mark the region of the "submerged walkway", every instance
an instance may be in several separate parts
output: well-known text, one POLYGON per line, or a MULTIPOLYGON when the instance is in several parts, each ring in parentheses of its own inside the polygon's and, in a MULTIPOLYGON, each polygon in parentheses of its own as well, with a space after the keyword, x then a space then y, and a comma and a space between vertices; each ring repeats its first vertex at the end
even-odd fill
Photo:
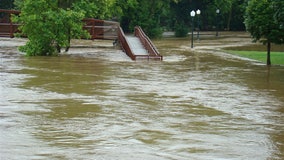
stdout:
POLYGON ((129 44, 130 48, 135 56, 142 56, 142 55, 144 56, 149 54, 147 50, 144 47, 141 42, 139 38, 134 36, 126 36, 126 38, 129 44))

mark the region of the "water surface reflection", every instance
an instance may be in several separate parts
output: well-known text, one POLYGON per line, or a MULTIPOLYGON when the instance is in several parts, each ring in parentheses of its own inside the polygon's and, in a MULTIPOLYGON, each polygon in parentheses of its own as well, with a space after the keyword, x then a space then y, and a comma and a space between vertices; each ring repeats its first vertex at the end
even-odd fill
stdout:
POLYGON ((18 54, 7 54, 3 48, 1 52, 1 94, 0 125, 1 159, 280 159, 284 158, 283 124, 284 84, 283 66, 271 66, 269 73, 264 65, 254 62, 247 61, 230 56, 206 53, 193 53, 183 50, 161 47, 162 43, 157 43, 160 51, 164 56, 164 62, 131 61, 119 51, 112 49, 103 49, 99 55, 88 50, 88 54, 77 51, 70 54, 58 57, 24 57, 18 54))

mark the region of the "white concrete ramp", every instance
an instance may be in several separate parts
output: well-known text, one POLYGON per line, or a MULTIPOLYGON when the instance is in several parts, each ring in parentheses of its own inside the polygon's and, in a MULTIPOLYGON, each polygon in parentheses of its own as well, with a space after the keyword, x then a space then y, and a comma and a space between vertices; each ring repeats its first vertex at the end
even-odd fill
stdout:
POLYGON ((148 51, 145 49, 140 40, 138 37, 127 35, 126 38, 127 42, 128 40, 129 46, 135 56, 140 55, 149 55, 148 51))

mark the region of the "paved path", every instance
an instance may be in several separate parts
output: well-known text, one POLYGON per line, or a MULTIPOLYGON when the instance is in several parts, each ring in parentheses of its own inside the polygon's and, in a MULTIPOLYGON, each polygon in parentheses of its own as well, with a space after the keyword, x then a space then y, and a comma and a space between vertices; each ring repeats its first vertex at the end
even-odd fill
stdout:
POLYGON ((148 53, 146 49, 144 47, 139 39, 140 38, 134 37, 136 36, 131 36, 127 35, 126 38, 129 43, 130 47, 133 52, 134 55, 148 55, 148 53))

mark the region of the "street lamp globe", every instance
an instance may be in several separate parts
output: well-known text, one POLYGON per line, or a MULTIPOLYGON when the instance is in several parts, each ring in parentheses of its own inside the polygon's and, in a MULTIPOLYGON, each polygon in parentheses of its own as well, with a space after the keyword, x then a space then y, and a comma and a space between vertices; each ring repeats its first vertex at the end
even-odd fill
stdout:
POLYGON ((201 13, 202 12, 198 9, 196 12, 197 16, 197 27, 198 29, 197 34, 197 38, 198 42, 200 40, 199 37, 200 26, 200 22, 199 18, 201 17, 199 17, 201 13))
POLYGON ((193 17, 195 16, 195 11, 193 9, 190 14, 192 18, 193 17))
POLYGON ((201 13, 202 12, 198 9, 196 12, 197 15, 200 15, 201 13))
POLYGON ((216 36, 217 38, 219 34, 218 33, 219 24, 218 20, 218 16, 220 12, 220 10, 218 8, 216 11, 216 36))
POLYGON ((220 12, 219 8, 218 10, 217 8, 216 13, 219 14, 220 12))

